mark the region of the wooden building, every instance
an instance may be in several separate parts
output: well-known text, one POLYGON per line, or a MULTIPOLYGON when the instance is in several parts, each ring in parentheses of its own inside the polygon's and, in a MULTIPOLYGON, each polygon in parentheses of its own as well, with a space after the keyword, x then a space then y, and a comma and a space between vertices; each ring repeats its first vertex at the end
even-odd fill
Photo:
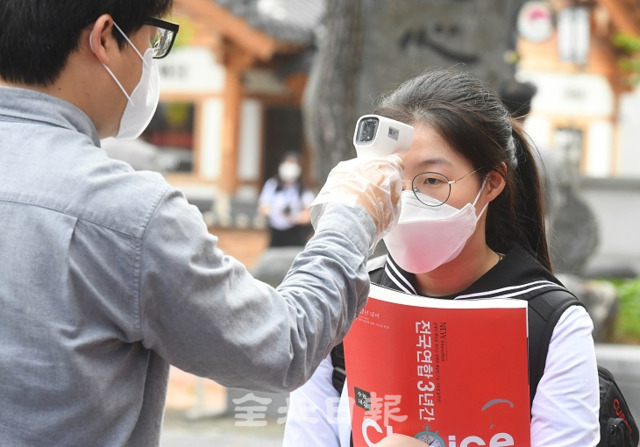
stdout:
POLYGON ((179 22, 181 27, 176 45, 168 57, 160 61, 161 87, 160 105, 144 138, 159 148, 159 157, 168 181, 184 190, 189 200, 198 205, 212 224, 254 226, 254 210, 257 197, 265 179, 274 174, 282 154, 289 151, 307 152, 302 131, 301 103, 316 29, 322 14, 322 2, 290 1, 287 9, 283 11, 272 5, 268 11, 261 11, 259 1, 209 0, 176 0, 172 20, 179 22))
POLYGON ((631 90, 627 76, 619 68, 620 49, 614 45, 614 36, 619 33, 640 35, 640 3, 636 0, 591 0, 585 1, 554 0, 525 2, 520 12, 517 27, 519 34, 517 50, 519 57, 518 79, 534 83, 539 88, 533 102, 531 114, 526 123, 527 129, 536 142, 557 150, 570 168, 584 176, 599 177, 613 177, 626 174, 623 165, 627 157, 633 157, 633 148, 624 149, 621 139, 621 130, 624 124, 620 115, 621 101, 631 90))

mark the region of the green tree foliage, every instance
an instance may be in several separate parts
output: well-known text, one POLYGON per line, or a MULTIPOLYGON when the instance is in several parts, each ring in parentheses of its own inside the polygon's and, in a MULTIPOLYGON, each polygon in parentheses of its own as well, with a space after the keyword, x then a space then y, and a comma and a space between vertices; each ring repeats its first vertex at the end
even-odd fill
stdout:
POLYGON ((622 51, 622 56, 619 61, 619 67, 624 71, 628 73, 629 81, 632 86, 636 86, 640 81, 640 36, 621 33, 613 37, 613 44, 622 51))
POLYGON ((621 279, 609 280, 616 288, 619 300, 618 302, 619 308, 616 325, 616 337, 622 343, 640 344, 640 277, 633 279, 621 279))

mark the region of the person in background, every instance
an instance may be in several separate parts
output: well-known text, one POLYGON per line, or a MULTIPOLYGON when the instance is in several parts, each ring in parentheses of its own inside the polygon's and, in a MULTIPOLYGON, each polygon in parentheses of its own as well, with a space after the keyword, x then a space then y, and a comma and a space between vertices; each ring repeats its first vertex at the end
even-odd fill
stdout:
MULTIPOLYGON (((563 286, 552 273, 545 232, 542 192, 535 156, 518 122, 512 118, 495 92, 469 73, 451 70, 430 70, 409 79, 381 99, 374 113, 412 125, 415 129, 413 142, 408 152, 401 155, 405 165, 401 212, 398 223, 384 238, 389 255, 370 260, 369 267, 372 282, 404 293, 446 300, 492 297, 523 299, 552 292, 563 286)), ((583 306, 573 305, 564 311, 554 329, 542 375, 536 376, 536 365, 529 363, 531 398, 531 447, 594 447, 599 441, 599 387, 591 320, 583 306)), ((284 447, 349 447, 351 436, 348 395, 349 372, 345 374, 339 346, 322 363, 310 381, 291 393, 288 417, 284 435, 284 447)), ((417 445, 416 439, 397 434, 380 442, 385 446, 417 445)), ((538 352, 537 339, 529 343, 530 352, 538 352)), ((537 318, 532 309, 529 313, 529 327, 537 318)), ((473 349, 473 334, 470 334, 470 349, 473 349)), ((465 402, 449 402, 457 406, 465 402)))
POLYGON ((365 268, 369 247, 397 220, 403 161, 393 156, 362 162, 357 160, 334 167, 311 210, 316 234, 294 261, 291 273, 277 290, 252 277, 243 264, 222 252, 198 210, 158 173, 133 170, 130 165, 111 159, 99 145, 102 138, 137 138, 149 123, 159 100, 157 61, 170 52, 180 25, 161 19, 171 12, 172 0, 3 0, 0 4, 0 296, 2 319, 0 326, 0 445, 16 447, 51 446, 158 446, 170 365, 230 387, 276 392, 294 389, 306 381, 334 344, 339 342, 368 297, 369 279, 365 268))
POLYGON ((277 174, 266 181, 259 197, 259 213, 267 218, 270 237, 269 247, 280 247, 304 246, 311 235, 312 229, 310 223, 309 207, 315 197, 313 191, 306 186, 303 180, 303 171, 300 154, 295 152, 288 152, 282 159, 279 165, 277 174))

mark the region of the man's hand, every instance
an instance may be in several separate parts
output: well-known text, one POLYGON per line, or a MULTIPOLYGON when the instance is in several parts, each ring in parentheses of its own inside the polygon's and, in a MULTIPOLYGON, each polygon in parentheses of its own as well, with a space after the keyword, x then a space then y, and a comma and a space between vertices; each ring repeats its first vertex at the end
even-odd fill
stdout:
POLYGON ((427 447, 428 445, 419 440, 409 436, 398 434, 392 434, 381 441, 375 445, 379 447, 427 447))
POLYGON ((403 163, 401 158, 396 155, 365 159, 353 159, 341 162, 332 169, 323 187, 310 207, 311 219, 314 225, 322 214, 327 203, 340 203, 364 208, 371 217, 376 227, 376 233, 374 243, 381 239, 397 221, 400 211, 400 200, 402 185, 402 177, 403 163))

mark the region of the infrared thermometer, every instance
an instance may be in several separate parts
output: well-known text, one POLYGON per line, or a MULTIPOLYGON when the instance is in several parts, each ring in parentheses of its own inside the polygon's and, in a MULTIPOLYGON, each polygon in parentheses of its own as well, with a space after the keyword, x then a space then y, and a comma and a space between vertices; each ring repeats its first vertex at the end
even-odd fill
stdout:
POLYGON ((411 145, 414 131, 413 127, 398 121, 378 115, 369 114, 363 116, 358 119, 353 139, 353 143, 357 153, 357 158, 372 157, 378 157, 390 155, 394 153, 398 154, 405 153, 411 145))

